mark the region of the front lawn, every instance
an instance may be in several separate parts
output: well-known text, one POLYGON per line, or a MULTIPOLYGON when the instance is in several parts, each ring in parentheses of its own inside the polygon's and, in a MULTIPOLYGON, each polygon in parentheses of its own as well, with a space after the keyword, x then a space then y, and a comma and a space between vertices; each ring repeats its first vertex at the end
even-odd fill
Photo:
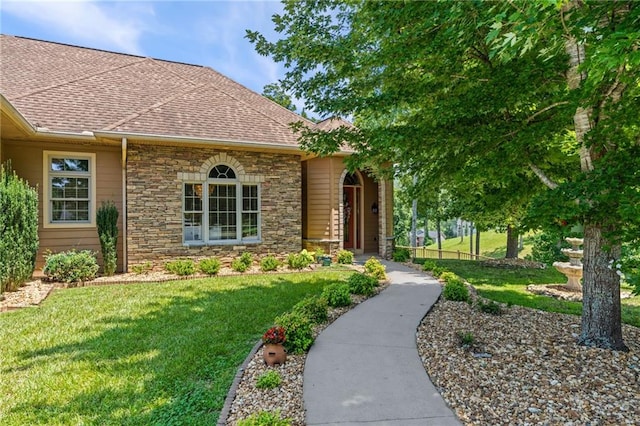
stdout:
MULTIPOLYGON (((530 284, 557 284, 566 282, 567 278, 552 267, 544 269, 525 269, 515 268, 511 269, 483 266, 480 262, 456 260, 434 260, 430 260, 465 279, 477 289, 479 295, 503 303, 528 307, 546 311, 580 315, 582 311, 582 303, 559 300, 548 296, 536 295, 528 292, 525 287, 530 284)), ((622 321, 640 328, 640 296, 622 300, 622 321)))
POLYGON ((326 285, 349 277, 350 271, 223 277, 162 283, 99 286, 56 291, 39 307, 0 314, 0 425, 34 425, 91 424, 96 425, 215 424, 236 371, 254 345, 276 316, 286 311, 307 295, 319 294, 326 285))

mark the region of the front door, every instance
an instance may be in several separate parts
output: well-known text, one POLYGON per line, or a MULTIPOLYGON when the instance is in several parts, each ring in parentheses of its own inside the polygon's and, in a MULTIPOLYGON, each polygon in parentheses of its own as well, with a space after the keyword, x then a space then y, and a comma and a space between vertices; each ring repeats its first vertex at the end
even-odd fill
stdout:
POLYGON ((343 193, 343 245, 345 249, 361 249, 360 236, 360 202, 361 188, 358 186, 344 186, 343 193))

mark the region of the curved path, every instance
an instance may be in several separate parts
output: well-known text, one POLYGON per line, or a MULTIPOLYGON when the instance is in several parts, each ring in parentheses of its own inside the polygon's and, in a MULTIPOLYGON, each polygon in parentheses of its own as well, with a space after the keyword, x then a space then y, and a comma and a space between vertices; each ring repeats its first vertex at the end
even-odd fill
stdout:
POLYGON ((391 285, 378 295, 364 302, 340 317, 319 335, 307 356, 304 373, 304 399, 307 425, 440 425, 461 425, 454 413, 446 404, 428 377, 419 357, 416 344, 416 330, 421 320, 438 298, 441 288, 436 280, 398 263, 384 262, 391 285))

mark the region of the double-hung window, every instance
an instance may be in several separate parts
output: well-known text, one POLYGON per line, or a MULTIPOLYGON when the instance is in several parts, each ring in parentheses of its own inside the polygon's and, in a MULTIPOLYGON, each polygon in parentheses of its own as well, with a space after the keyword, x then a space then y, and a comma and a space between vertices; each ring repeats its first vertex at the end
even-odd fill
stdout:
POLYGON ((44 216, 44 227, 83 226, 95 226, 95 154, 44 151, 45 201, 43 206, 44 216))
POLYGON ((260 196, 259 187, 256 183, 249 184, 241 182, 236 173, 231 167, 220 164, 210 170, 207 180, 203 183, 184 183, 183 192, 184 211, 183 216, 183 234, 185 243, 215 244, 256 242, 260 241, 260 196))

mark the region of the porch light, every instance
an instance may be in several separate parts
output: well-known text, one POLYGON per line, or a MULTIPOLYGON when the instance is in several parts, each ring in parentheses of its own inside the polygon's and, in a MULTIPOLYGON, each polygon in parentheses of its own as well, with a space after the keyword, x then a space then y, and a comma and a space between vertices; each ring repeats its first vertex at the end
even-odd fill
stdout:
POLYGON ((378 207, 377 203, 374 202, 371 207, 371 212, 374 214, 378 214, 378 207))

